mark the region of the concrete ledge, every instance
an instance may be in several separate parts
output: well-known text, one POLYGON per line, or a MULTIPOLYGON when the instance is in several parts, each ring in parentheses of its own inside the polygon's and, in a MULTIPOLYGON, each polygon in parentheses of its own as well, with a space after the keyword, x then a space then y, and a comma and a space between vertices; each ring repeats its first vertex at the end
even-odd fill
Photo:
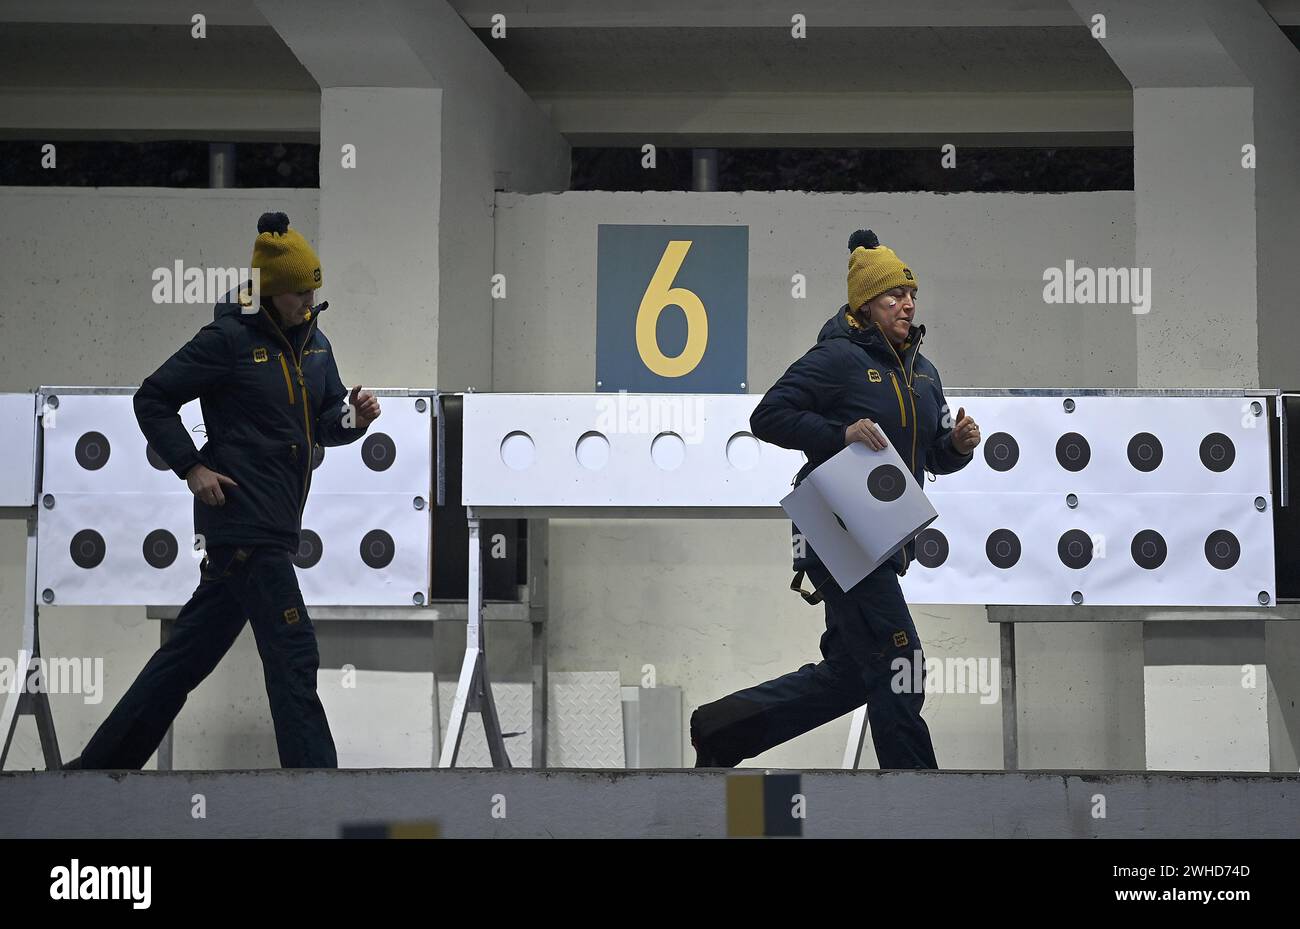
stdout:
POLYGON ((1175 773, 911 771, 738 771, 446 770, 370 769, 329 771, 107 772, 5 772, 0 775, 0 838, 269 837, 338 837, 344 824, 436 822, 442 837, 721 837, 727 835, 727 777, 785 774, 799 777, 797 789, 805 798, 804 837, 1090 837, 1293 838, 1300 833, 1300 775, 1175 773), (1093 810, 1104 800, 1105 818, 1094 818, 1093 810), (191 815, 201 801, 207 818, 191 815))

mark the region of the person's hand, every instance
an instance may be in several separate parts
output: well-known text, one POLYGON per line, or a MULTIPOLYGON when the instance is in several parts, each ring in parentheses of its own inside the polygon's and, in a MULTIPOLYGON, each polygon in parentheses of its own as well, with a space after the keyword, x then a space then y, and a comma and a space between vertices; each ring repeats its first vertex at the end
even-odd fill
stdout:
POLYGON ((381 411, 379 403, 376 397, 368 391, 363 391, 360 384, 352 388, 348 402, 349 406, 355 411, 356 428, 366 429, 380 415, 381 411))
POLYGON ((197 464, 186 473, 186 481, 194 496, 202 502, 209 505, 218 506, 224 505, 226 501, 222 488, 223 483, 233 487, 239 486, 234 480, 227 476, 211 470, 201 464, 197 464))
POLYGON ((951 443, 956 451, 961 455, 969 454, 980 443, 980 435, 978 426, 971 417, 965 415, 963 406, 958 410, 956 422, 951 433, 951 443))
POLYGON ((861 419, 845 428, 845 445, 860 441, 865 443, 874 450, 879 451, 885 448, 888 444, 883 432, 874 422, 868 419, 861 419))

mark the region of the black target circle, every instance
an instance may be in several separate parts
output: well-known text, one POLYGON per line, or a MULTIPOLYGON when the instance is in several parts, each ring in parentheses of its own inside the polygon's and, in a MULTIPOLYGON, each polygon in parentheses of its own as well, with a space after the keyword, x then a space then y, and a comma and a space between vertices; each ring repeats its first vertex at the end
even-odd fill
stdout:
POLYGON ((170 469, 166 462, 154 451, 151 445, 146 444, 146 458, 149 464, 155 469, 159 471, 168 471, 170 469))
POLYGON ((384 433, 377 433, 366 438, 363 442, 361 453, 362 459, 366 466, 375 471, 384 471, 391 467, 395 460, 396 450, 395 444, 390 436, 384 433))
POLYGON ((902 496, 906 488, 905 477, 902 471, 893 464, 884 464, 873 469, 869 474, 867 480, 867 488, 873 497, 883 502, 892 502, 902 496))
POLYGON ((1078 433, 1070 432, 1061 436, 1057 443, 1055 451, 1058 462, 1067 470, 1073 472, 1082 471, 1090 461, 1090 446, 1085 437, 1078 433))
POLYGON ((1163 456, 1163 448, 1161 442, 1153 433, 1143 432, 1133 436, 1128 443, 1127 452, 1128 459, 1135 469, 1144 472, 1154 471, 1161 463, 1163 456))
POLYGON ((93 529, 83 529, 74 534, 70 542, 70 555, 72 560, 77 566, 87 569, 95 568, 102 562, 106 552, 106 545, 103 536, 93 529))
POLYGON ((986 555, 991 564, 997 567, 1005 569, 1013 567, 1018 561, 1021 553, 1021 544, 1016 534, 1009 529, 999 528, 990 533, 986 541, 986 555))
POLYGON ((1241 551, 1239 541, 1233 533, 1225 529, 1219 529, 1209 534, 1206 540, 1204 549, 1207 560, 1213 567, 1222 570, 1230 569, 1236 564, 1240 557, 1241 551))
POLYGON ((146 535, 142 544, 142 552, 145 562, 152 567, 159 569, 167 568, 175 562, 180 550, 178 541, 172 533, 165 529, 155 529, 146 535))
POLYGON ((917 536, 915 546, 916 560, 925 568, 935 568, 941 566, 946 560, 949 554, 949 544, 944 533, 937 529, 927 528, 917 536))
POLYGON ((380 529, 374 529, 367 533, 363 538, 360 545, 360 555, 363 562, 369 567, 378 569, 387 567, 395 555, 395 542, 389 533, 380 529))
POLYGON ((1131 553, 1133 560, 1139 567, 1152 570, 1160 567, 1166 559, 1168 553, 1166 541, 1160 533, 1153 529, 1146 529, 1137 533, 1134 537, 1131 544, 1131 553))
POLYGON ((323 544, 319 534, 307 528, 300 531, 299 545, 291 560, 299 569, 307 569, 316 565, 320 560, 323 554, 323 544))
POLYGON ((105 466, 109 459, 111 451, 111 447, 108 439, 104 434, 96 431, 90 431, 80 436, 75 443, 74 450, 75 459, 81 467, 87 470, 97 470, 105 466))
POLYGON ((1092 559, 1093 549, 1093 542, 1088 533, 1080 529, 1071 529, 1062 534, 1058 541, 1058 556, 1063 564, 1072 569, 1080 569, 1087 566, 1092 559))
POLYGON ((984 442, 984 455, 987 465, 994 470, 1002 472, 1010 470, 1018 462, 1019 452, 1018 444, 1011 434, 1004 432, 995 432, 984 442))
POLYGON ((1202 440, 1199 449, 1199 455, 1202 462, 1207 469, 1220 473, 1228 470, 1232 465, 1235 459, 1235 446, 1231 439, 1225 434, 1216 432, 1208 435, 1202 440))

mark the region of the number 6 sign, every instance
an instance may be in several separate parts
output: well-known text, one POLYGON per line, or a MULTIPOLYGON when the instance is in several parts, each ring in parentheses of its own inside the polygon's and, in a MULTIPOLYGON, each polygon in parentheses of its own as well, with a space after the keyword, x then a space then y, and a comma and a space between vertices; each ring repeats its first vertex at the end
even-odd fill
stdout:
POLYGON ((716 393, 744 393, 747 353, 748 227, 739 226, 685 226, 600 224, 598 228, 596 390, 605 391, 716 393))

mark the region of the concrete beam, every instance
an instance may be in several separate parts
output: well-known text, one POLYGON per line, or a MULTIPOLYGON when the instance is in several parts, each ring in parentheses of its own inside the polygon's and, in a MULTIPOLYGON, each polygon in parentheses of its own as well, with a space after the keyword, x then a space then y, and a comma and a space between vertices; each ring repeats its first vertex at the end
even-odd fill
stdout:
POLYGON ((265 26, 266 22, 253 0, 206 0, 199 6, 178 5, 174 0, 123 0, 107 4, 99 0, 8 0, 0 9, 0 22, 146 24, 150 25, 189 24, 194 13, 201 12, 207 17, 208 25, 265 26))
POLYGON ((321 87, 437 87, 429 72, 413 52, 408 40, 385 16, 383 4, 358 4, 344 0, 320 0, 310 4, 298 0, 256 0, 259 10, 321 87))
POLYGON ((1096 135, 1096 144, 1127 144, 1132 127, 1132 99, 1127 92, 1029 94, 730 94, 723 98, 686 95, 605 95, 597 93, 536 96, 538 103, 546 108, 554 126, 575 144, 616 144, 608 140, 620 138, 643 144, 668 133, 688 136, 698 145, 727 144, 728 137, 741 136, 783 144, 790 136, 801 136, 831 146, 832 139, 855 135, 894 135, 949 140, 968 133, 1007 136, 1058 135, 1062 138, 1096 135))
POLYGON ((793 13, 805 14, 810 29, 829 26, 1045 26, 1078 25, 1078 16, 1059 0, 985 0, 971 3, 958 0, 881 0, 868 4, 838 0, 812 0, 794 5, 766 0, 745 4, 701 4, 692 0, 660 0, 650 5, 641 0, 554 0, 543 5, 523 0, 457 0, 453 4, 463 19, 473 28, 491 27, 493 14, 504 14, 508 26, 533 27, 646 27, 669 26, 759 28, 790 27, 793 13))
POLYGON ((320 96, 319 92, 185 91, 148 90, 32 89, 0 89, 0 134, 30 138, 34 129, 52 139, 97 137, 134 140, 194 138, 210 141, 249 141, 262 140, 315 142, 320 132, 320 96))

